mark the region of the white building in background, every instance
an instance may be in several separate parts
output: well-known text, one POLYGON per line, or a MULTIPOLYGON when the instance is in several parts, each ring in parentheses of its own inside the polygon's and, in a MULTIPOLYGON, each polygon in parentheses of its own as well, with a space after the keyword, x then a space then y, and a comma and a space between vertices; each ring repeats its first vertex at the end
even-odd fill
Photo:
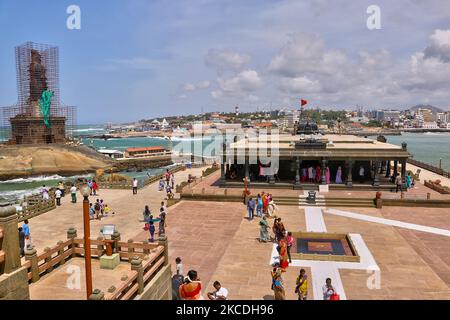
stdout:
POLYGON ((170 126, 166 119, 164 118, 162 122, 161 123, 161 127, 162 129, 166 129, 170 127, 170 126))
POLYGON ((293 128, 295 123, 299 121, 299 111, 297 110, 290 110, 292 111, 287 111, 285 115, 285 126, 289 128, 293 128))
POLYGON ((423 122, 422 127, 424 129, 438 129, 439 127, 436 122, 423 122))

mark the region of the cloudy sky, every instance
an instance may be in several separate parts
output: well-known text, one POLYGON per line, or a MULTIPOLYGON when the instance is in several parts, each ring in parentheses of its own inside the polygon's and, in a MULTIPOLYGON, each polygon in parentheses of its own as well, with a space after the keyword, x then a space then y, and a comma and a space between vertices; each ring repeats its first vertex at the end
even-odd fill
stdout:
POLYGON ((450 109, 450 6, 447 0, 233 0, 107 0, 52 0, 32 1, 0 0, 0 106, 13 105, 17 99, 14 46, 29 41, 58 45, 60 49, 60 81, 62 102, 77 106, 79 124, 128 121, 159 116, 207 111, 231 111, 237 103, 243 111, 284 106, 298 107, 297 99, 306 98, 312 106, 335 108, 360 106, 402 108, 421 103, 427 103, 450 109), (81 30, 67 30, 66 25, 66 8, 73 3, 81 8, 81 30), (369 30, 366 24, 369 14, 365 11, 373 3, 381 8, 381 30, 369 30))

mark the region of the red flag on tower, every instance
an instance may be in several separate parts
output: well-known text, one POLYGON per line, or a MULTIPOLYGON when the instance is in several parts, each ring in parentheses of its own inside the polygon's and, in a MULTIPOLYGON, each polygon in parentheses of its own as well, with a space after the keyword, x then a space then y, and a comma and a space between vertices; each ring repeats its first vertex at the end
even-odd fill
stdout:
POLYGON ((301 99, 301 106, 303 106, 307 104, 309 102, 307 100, 301 99))

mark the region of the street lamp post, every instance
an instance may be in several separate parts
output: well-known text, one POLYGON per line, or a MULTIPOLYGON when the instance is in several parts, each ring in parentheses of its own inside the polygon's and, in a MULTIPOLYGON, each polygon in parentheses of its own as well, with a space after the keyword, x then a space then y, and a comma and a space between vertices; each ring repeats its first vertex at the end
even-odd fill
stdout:
POLYGON ((80 191, 83 197, 83 212, 84 234, 84 249, 85 263, 86 285, 86 290, 87 298, 88 300, 93 291, 92 284, 92 278, 91 255, 90 230, 89 204, 89 200, 88 198, 91 192, 90 188, 85 184, 80 191))

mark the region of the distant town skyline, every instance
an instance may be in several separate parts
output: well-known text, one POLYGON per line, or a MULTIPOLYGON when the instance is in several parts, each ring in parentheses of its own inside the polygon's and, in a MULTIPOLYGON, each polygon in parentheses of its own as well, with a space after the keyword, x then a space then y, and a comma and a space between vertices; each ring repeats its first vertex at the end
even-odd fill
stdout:
POLYGON ((285 106, 298 107, 299 98, 308 99, 310 107, 355 108, 359 105, 368 108, 406 109, 418 104, 428 104, 448 111, 450 103, 450 8, 445 0, 418 1, 414 0, 376 1, 381 11, 381 30, 369 30, 365 24, 369 15, 366 11, 373 1, 285 0, 274 1, 264 0, 232 1, 227 0, 153 1, 81 1, 35 2, 0 1, 0 27, 8 32, 1 32, 0 69, 0 106, 14 105, 17 100, 14 47, 28 41, 57 45, 60 49, 60 72, 61 100, 78 106, 78 124, 134 121, 158 117, 216 111, 231 113, 238 104, 242 113, 272 105, 273 109, 285 106), (81 30, 70 30, 66 28, 67 7, 73 4, 81 8, 81 30))

